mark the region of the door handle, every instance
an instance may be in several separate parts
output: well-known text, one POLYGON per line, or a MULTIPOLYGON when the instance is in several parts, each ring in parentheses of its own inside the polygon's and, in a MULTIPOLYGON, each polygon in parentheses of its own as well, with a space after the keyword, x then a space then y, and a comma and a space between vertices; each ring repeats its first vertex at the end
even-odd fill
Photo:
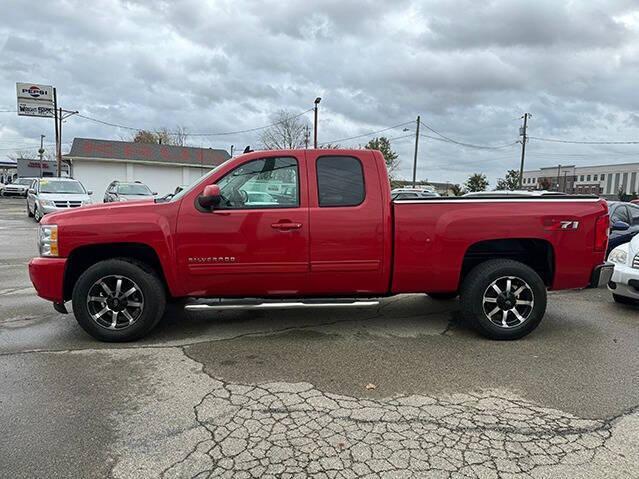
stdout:
POLYGON ((273 228, 282 231, 287 231, 296 229, 300 229, 303 225, 300 223, 286 222, 280 222, 278 223, 274 223, 270 226, 273 228))

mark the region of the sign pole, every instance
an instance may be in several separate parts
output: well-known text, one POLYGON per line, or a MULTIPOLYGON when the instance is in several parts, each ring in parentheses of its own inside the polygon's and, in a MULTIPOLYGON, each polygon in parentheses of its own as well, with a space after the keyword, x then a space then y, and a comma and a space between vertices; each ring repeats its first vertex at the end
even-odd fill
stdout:
POLYGON ((58 176, 60 176, 60 164, 58 154, 59 135, 58 120, 57 96, 56 88, 53 88, 54 115, 55 129, 55 149, 56 153, 57 165, 58 176))

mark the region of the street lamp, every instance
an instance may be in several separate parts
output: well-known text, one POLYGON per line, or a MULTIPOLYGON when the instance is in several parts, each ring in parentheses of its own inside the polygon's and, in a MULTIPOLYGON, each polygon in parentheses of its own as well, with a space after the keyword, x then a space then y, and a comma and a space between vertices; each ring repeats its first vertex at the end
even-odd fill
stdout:
POLYGON ((315 101, 314 102, 314 147, 316 150, 318 146, 317 139, 318 117, 318 106, 321 100, 321 97, 316 97, 315 101))

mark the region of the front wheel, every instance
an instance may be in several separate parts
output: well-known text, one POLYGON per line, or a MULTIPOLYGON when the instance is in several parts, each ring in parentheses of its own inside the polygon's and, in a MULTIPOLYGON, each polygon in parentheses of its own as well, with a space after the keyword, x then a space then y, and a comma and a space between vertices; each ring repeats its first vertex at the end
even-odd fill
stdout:
POLYGON ((77 321, 84 330, 98 340, 112 342, 121 342, 139 339, 151 331, 157 324, 163 315, 166 299, 165 291, 162 282, 154 272, 145 265, 122 259, 113 259, 99 262, 88 268, 80 277, 75 284, 72 295, 73 311, 77 321))
POLYGON ((34 205, 33 215, 36 222, 40 222, 43 216, 37 206, 38 205, 34 205))
POLYGON ((545 313, 547 301, 546 289, 543 281, 535 271, 526 265, 516 261, 503 259, 485 261, 473 268, 463 281, 461 289, 461 308, 464 318, 474 326, 480 334, 491 339, 508 340, 521 338, 533 331, 540 323, 545 313))
POLYGON ((27 214, 29 218, 33 217, 34 215, 29 207, 29 205, 27 202, 27 214))

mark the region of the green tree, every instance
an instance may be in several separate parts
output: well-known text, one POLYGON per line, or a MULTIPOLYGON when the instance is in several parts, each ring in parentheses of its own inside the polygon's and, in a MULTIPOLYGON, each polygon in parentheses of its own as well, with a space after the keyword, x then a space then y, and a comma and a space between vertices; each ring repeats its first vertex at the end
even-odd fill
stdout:
POLYGON ((454 196, 462 196, 464 193, 464 191, 460 184, 454 184, 450 186, 450 189, 454 196))
POLYGON ((517 170, 512 169, 507 171, 505 178, 501 178, 497 180, 496 190, 509 190, 511 191, 519 189, 519 178, 520 176, 517 170))
POLYGON ((544 177, 540 179, 539 180, 539 185, 542 190, 550 190, 551 186, 552 188, 552 183, 549 177, 544 177))
POLYGON ((488 188, 489 183, 485 174, 479 173, 474 173, 469 177, 465 183, 465 187, 468 192, 475 192, 484 191, 488 188))
POLYGON ((382 154, 385 160, 389 177, 389 178, 393 178, 393 173, 399 166, 398 154, 392 149, 390 141, 387 137, 372 138, 365 146, 366 149, 375 150, 379 150, 382 154))

